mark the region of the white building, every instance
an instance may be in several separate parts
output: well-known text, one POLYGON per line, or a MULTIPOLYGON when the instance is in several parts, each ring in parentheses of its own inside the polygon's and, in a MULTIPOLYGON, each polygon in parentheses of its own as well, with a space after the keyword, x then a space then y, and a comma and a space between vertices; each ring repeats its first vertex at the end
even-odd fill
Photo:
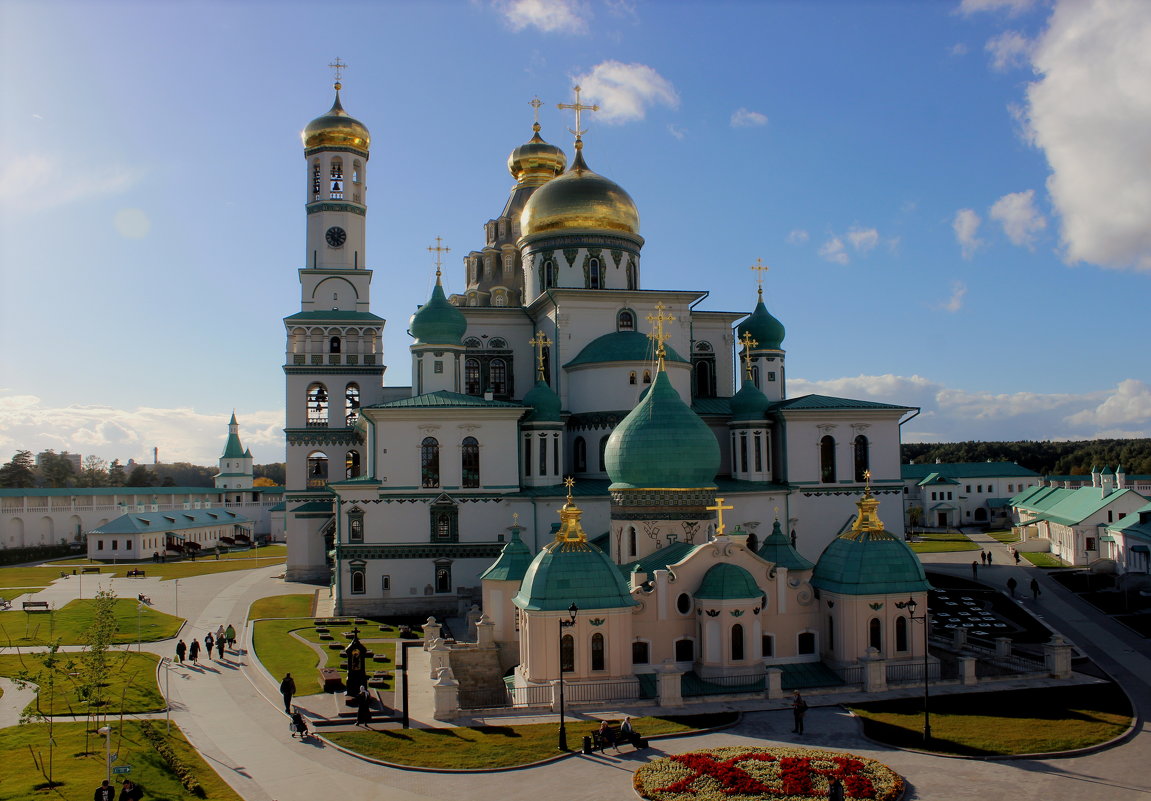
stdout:
POLYGON ((192 555, 221 546, 230 547, 250 544, 252 539, 252 521, 245 516, 224 508, 156 512, 134 512, 123 515, 90 531, 87 538, 87 555, 89 559, 111 561, 120 560, 140 561, 154 556, 192 555))
POLYGON ((988 462, 906 464, 901 467, 904 489, 905 510, 908 520, 919 526, 948 528, 964 525, 1009 525, 1009 500, 1027 488, 1041 483, 1041 477, 1034 471, 1011 462, 988 462))

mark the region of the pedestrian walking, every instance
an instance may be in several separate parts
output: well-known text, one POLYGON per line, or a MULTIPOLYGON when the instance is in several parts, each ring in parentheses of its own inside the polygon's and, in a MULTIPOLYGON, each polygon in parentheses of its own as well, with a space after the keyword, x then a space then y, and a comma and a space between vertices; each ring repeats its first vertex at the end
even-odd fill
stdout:
POLYGON ((838 777, 832 777, 829 782, 828 797, 829 801, 845 801, 845 790, 842 783, 838 777))
POLYGON ((283 697, 285 710, 287 714, 291 715, 291 702, 296 690, 295 682, 290 673, 286 673, 284 678, 281 682, 280 687, 280 691, 283 697))
POLYGON ((119 797, 119 801, 142 801, 143 797, 143 792, 141 787, 129 779, 125 779, 123 783, 119 797))
POLYGON ((987 560, 987 556, 986 552, 981 550, 980 556, 980 560, 982 564, 986 565, 987 560))
POLYGON ((215 642, 218 651, 219 659, 223 662, 226 642, 223 638, 217 638, 215 642))
POLYGON ((1033 596, 1033 600, 1037 600, 1041 593, 1040 586, 1037 579, 1033 578, 1031 581, 1029 586, 1033 596))
POLYGON ((193 664, 198 666, 198 659, 200 648, 200 644, 198 639, 193 639, 193 640, 189 648, 188 655, 190 660, 193 664))
POLYGON ((1021 563, 1021 559, 1020 555, 1018 551, 1014 549, 1012 549, 1013 556, 1014 560, 1017 565, 1021 563))
POLYGON ((187 650, 187 646, 183 640, 181 639, 178 643, 175 649, 177 658, 177 663, 183 663, 186 657, 187 650))
POLYGON ((363 687, 359 696, 359 705, 357 709, 356 722, 356 726, 366 726, 372 722, 372 713, 371 708, 372 702, 370 693, 367 687, 363 687))
POLYGON ((225 633, 228 647, 234 650, 236 632, 234 628, 231 624, 228 624, 225 633))
POLYGON ((972 571, 973 579, 978 579, 978 563, 973 560, 971 567, 972 571))
POLYGON ((791 705, 793 713, 793 733, 804 734, 804 719, 808 706, 806 702, 798 690, 794 691, 791 705))
POLYGON ((987 560, 987 565, 991 565, 993 562, 993 553, 989 550, 986 555, 987 557, 986 562, 987 560))
POLYGON ((101 785, 101 786, 96 789, 94 795, 94 801, 115 801, 115 791, 113 787, 111 787, 108 780, 104 780, 101 785))
POLYGON ((1011 577, 1007 580, 1006 585, 1010 593, 1010 596, 1014 599, 1017 586, 1017 580, 1013 577, 1011 577))
POLYGON ((226 640, 226 634, 224 626, 221 624, 216 631, 215 635, 217 640, 226 640))
POLYGON ((214 645, 214 638, 211 632, 208 632, 204 639, 206 653, 209 659, 211 659, 211 655, 214 645))

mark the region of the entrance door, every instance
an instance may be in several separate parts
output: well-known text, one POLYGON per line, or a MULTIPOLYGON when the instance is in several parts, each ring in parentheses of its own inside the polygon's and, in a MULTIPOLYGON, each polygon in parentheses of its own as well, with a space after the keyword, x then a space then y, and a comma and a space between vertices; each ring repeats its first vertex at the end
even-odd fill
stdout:
POLYGON ((937 525, 944 528, 948 526, 947 512, 938 512, 938 520, 937 525))

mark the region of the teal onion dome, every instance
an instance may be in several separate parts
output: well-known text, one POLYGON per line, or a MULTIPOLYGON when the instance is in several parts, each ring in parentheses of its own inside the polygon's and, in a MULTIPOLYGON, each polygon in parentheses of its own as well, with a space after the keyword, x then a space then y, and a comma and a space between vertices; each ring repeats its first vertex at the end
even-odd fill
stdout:
POLYGON ((480 576, 481 580, 498 581, 521 581, 525 575, 532 561, 532 555, 529 549, 522 541, 519 536, 519 528, 513 528, 511 538, 505 545, 496 561, 480 576))
POLYGON ((418 344, 443 345, 460 345, 468 324, 462 312, 448 301, 441 285, 438 280, 430 299, 410 318, 409 331, 418 344))
POLYGON ((782 323, 768 312, 761 296, 751 316, 737 326, 737 335, 741 340, 746 333, 757 343, 752 350, 780 350, 785 336, 785 329, 782 323))
POLYGON ((732 422, 743 421, 763 421, 770 403, 766 396, 749 380, 745 380, 741 388, 730 401, 731 418, 732 422))
POLYGON ((608 474, 612 481, 611 489, 660 488, 697 488, 714 486, 714 480, 720 464, 719 442, 705 422, 680 398, 664 371, 660 369, 650 389, 631 412, 615 427, 606 446, 605 461, 608 474))
POLYGON ((513 603, 522 609, 536 611, 552 611, 567 610, 574 601, 582 610, 621 608, 637 606, 616 564, 601 549, 586 541, 572 541, 554 540, 544 547, 529 566, 513 603))
POLYGON ((771 533, 762 543, 756 553, 761 558, 778 566, 793 570, 808 570, 813 567, 813 563, 801 556, 792 545, 790 539, 782 531, 780 522, 776 519, 771 533))
POLYGON ((761 598, 764 593, 750 573, 742 567, 729 563, 719 563, 710 568, 705 574, 699 587, 694 594, 695 599, 708 600, 731 600, 761 598))
POLYGON ((523 405, 528 406, 532 409, 524 418, 525 422, 561 422, 561 399, 541 377, 536 383, 524 396, 522 400, 523 405))

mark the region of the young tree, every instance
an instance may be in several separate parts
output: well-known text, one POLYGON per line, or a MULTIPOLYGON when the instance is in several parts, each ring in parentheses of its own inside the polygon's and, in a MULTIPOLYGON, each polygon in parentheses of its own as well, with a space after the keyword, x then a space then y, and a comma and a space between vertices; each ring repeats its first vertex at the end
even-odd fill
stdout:
POLYGON ((55 453, 53 449, 48 449, 42 454, 39 467, 41 475, 49 487, 56 488, 67 487, 75 477, 75 471, 72 463, 65 455, 55 453))
POLYGON ((0 467, 0 487, 9 488, 33 488, 36 483, 33 454, 27 450, 18 450, 10 461, 0 467))
POLYGON ((83 487, 103 487, 108 485, 108 475, 107 462, 103 459, 94 455, 89 455, 84 461, 79 485, 83 487))
POLYGON ((114 459, 108 469, 108 486, 116 487, 125 485, 126 479, 126 473, 123 466, 118 459, 114 459))
POLYGON ((154 485, 154 476, 144 465, 136 465, 128 476, 125 486, 132 487, 148 487, 154 485))

